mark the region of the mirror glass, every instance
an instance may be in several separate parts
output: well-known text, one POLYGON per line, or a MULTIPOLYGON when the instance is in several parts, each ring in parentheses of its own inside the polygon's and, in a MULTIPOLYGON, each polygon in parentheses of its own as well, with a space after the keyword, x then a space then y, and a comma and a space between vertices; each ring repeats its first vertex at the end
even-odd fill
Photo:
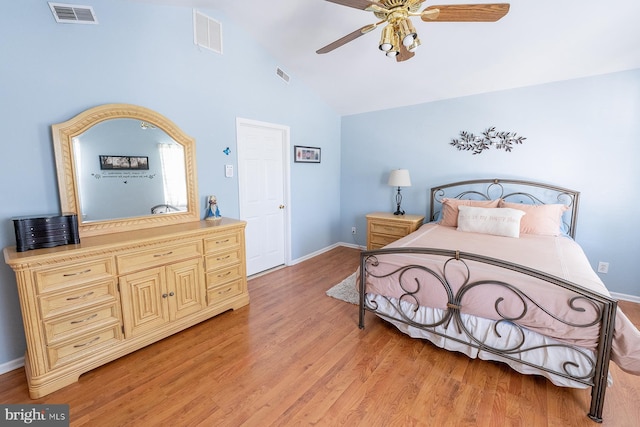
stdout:
POLYGON ((78 185, 78 196, 82 221, 86 223, 91 222, 143 216, 151 214, 163 214, 187 211, 187 198, 183 147, 162 130, 143 121, 126 118, 116 118, 99 123, 73 139, 73 153, 75 161, 75 173, 78 185))
POLYGON ((146 108, 125 104, 108 104, 87 110, 69 121, 52 126, 62 213, 77 213, 81 237, 199 220, 195 163, 195 141, 184 133, 166 117, 146 108))

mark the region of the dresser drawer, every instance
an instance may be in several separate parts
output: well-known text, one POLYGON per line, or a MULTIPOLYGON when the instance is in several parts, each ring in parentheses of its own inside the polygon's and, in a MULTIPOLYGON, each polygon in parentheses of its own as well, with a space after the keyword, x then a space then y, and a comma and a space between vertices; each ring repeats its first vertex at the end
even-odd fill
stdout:
POLYGON ((241 233, 233 231, 235 232, 221 233, 212 238, 205 239, 204 243, 205 247, 205 253, 215 252, 236 246, 240 245, 241 241, 241 233))
POLYGON ((208 290, 207 295, 207 299, 208 305, 213 305, 220 302, 237 295, 241 294, 243 290, 243 285, 244 281, 240 279, 238 280, 232 281, 220 286, 215 287, 208 290))
POLYGON ((238 249, 230 250, 214 254, 210 254, 205 257, 206 261, 206 267, 207 271, 223 268, 236 264, 240 263, 242 256, 242 252, 241 248, 236 248, 238 249))
POLYGON ((47 346, 47 350, 50 367, 53 368, 66 364, 114 345, 122 339, 122 334, 120 325, 111 325, 113 326, 93 332, 60 344, 47 346))
POLYGON ((188 259, 200 256, 202 255, 202 248, 201 241, 197 240, 183 244, 171 246, 158 247, 154 249, 116 256, 119 274, 124 274, 188 259))
POLYGON ((42 293, 59 290, 67 287, 71 287, 98 280, 110 278, 114 278, 114 271, 112 258, 105 258, 85 263, 66 264, 59 267, 50 268, 34 271, 35 282, 39 292, 42 293))
POLYGON ((69 313, 99 304, 113 302, 117 301, 117 292, 115 280, 111 280, 98 283, 93 285, 48 295, 44 295, 40 297, 40 307, 43 319, 46 319, 55 316, 69 313))
POLYGON ((82 311, 50 321, 45 321, 45 332, 47 343, 51 344, 72 338, 79 335, 114 324, 120 324, 120 317, 118 305, 114 302, 113 304, 105 305, 82 311))
POLYGON ((238 280, 244 276, 244 271, 243 265, 237 264, 231 267, 230 267, 207 272, 206 279, 207 287, 212 288, 233 280, 238 280))

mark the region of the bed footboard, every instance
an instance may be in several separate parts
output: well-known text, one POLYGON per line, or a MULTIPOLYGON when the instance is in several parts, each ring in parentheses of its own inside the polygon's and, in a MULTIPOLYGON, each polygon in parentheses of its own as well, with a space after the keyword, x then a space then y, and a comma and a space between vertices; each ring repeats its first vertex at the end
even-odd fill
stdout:
POLYGON ((360 294, 359 328, 365 328, 365 311, 372 312, 383 318, 474 348, 479 353, 484 352, 493 354, 502 359, 524 365, 591 387, 591 403, 588 415, 594 421, 601 422, 607 383, 617 304, 613 299, 554 276, 519 265, 480 255, 450 250, 405 247, 365 251, 361 253, 359 286, 360 294), (555 340, 550 343, 529 342, 529 330, 520 322, 530 310, 542 313, 554 322, 565 325, 573 330, 588 329, 597 332, 595 347, 589 351, 577 345, 555 340), (484 335, 480 336, 465 322, 467 301, 472 292, 484 292, 484 287, 500 288, 503 293, 511 294, 521 307, 517 315, 504 309, 503 297, 489 298, 481 303, 493 312, 490 319, 491 331, 497 341, 488 342, 484 335), (439 295, 446 294, 446 306, 437 310, 437 314, 427 320, 417 317, 418 307, 426 305, 416 297, 424 285, 421 278, 426 275, 437 282, 439 295), (544 282, 544 286, 565 289, 570 296, 562 310, 553 309, 539 297, 521 288, 517 277, 544 282), (392 270, 381 273, 376 268, 387 255, 408 254, 439 258, 438 267, 419 263, 396 266, 392 270), (367 287, 369 281, 380 279, 396 282, 402 294, 399 298, 371 294, 367 287), (473 265, 488 265, 509 271, 507 276, 514 279, 476 280, 473 265), (540 351, 559 352, 570 355, 557 366, 547 366, 525 355, 540 351), (453 265, 457 265, 457 271, 466 271, 466 277, 461 285, 449 276, 453 265), (511 331, 509 341, 501 344, 501 331, 508 327, 511 331), (589 318, 576 323, 575 313, 589 318))

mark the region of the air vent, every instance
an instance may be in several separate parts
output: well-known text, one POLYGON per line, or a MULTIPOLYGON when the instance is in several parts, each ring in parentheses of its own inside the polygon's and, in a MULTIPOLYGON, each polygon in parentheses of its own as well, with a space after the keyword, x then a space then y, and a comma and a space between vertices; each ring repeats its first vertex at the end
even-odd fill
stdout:
POLYGON ((98 24, 98 22, 92 7, 88 6, 56 3, 48 2, 49 5, 55 18, 56 22, 61 23, 90 24, 98 24))
POLYGON ((290 77, 288 74, 278 67, 276 71, 276 73, 281 79, 287 83, 289 83, 290 79, 290 77))
POLYGON ((201 13, 194 10, 194 43, 199 46, 213 51, 222 54, 222 32, 221 23, 201 13))

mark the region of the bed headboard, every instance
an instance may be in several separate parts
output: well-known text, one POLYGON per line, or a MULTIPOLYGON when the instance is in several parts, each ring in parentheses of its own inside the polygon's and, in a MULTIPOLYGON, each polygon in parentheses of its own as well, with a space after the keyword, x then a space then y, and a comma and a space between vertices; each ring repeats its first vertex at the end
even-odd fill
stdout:
POLYGON ((575 239, 579 199, 579 192, 561 187, 537 182, 506 179, 476 179, 445 184, 437 186, 431 188, 430 203, 430 221, 435 221, 440 214, 443 198, 450 198, 478 200, 490 200, 501 198, 509 202, 540 205, 545 204, 566 204, 569 208, 562 217, 568 235, 575 239))

